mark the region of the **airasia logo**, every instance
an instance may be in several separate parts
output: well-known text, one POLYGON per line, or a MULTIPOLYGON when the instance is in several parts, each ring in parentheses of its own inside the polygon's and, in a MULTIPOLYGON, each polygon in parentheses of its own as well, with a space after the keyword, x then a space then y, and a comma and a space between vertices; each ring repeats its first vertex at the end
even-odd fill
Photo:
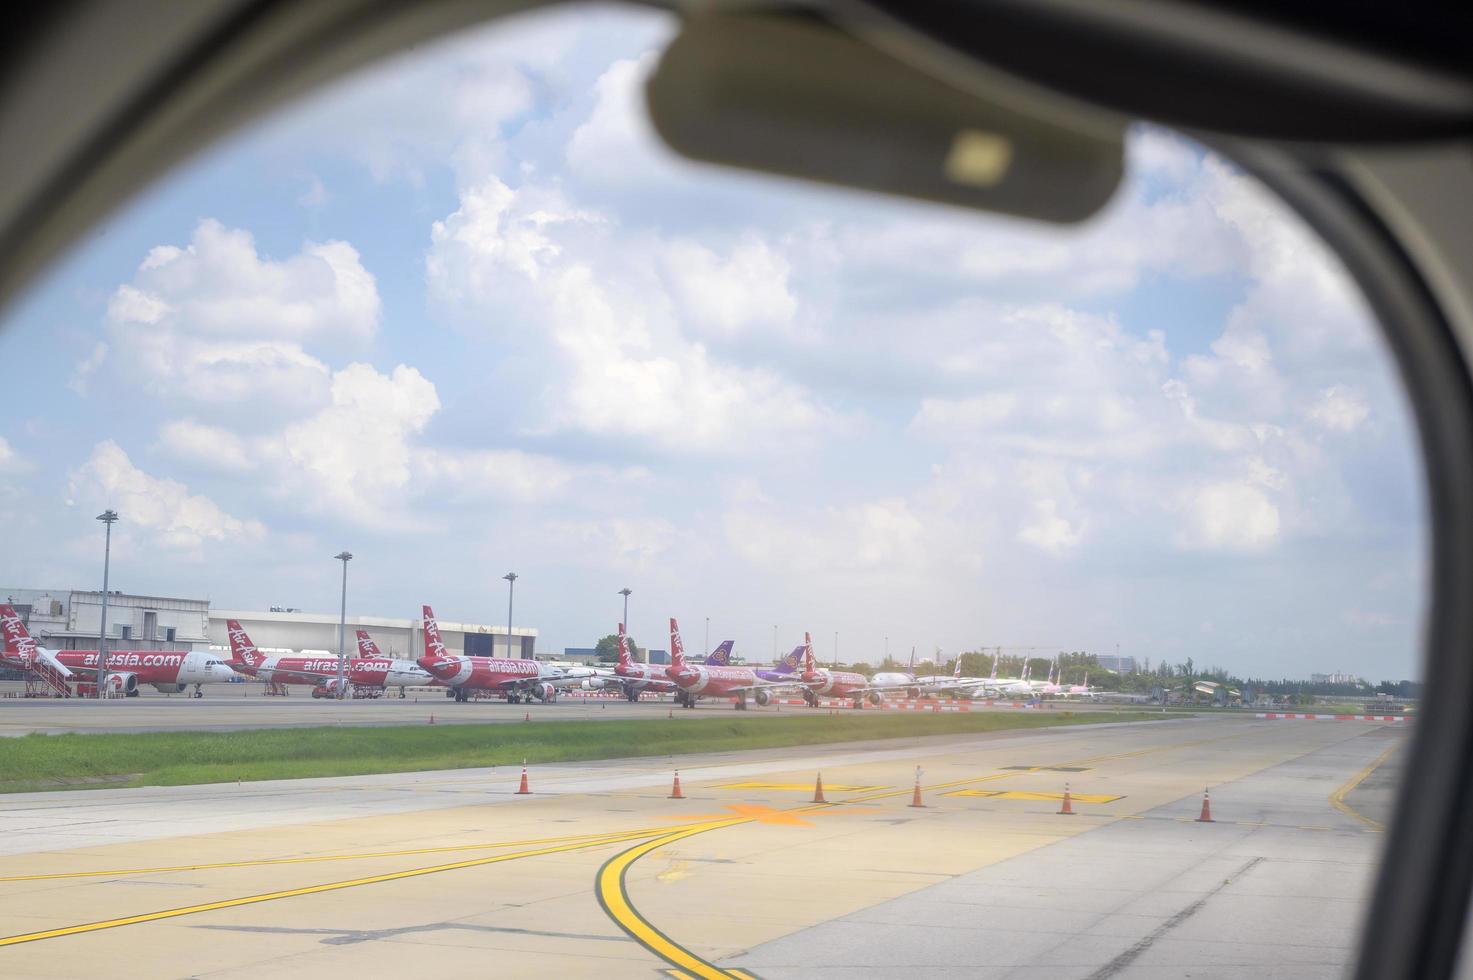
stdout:
MULTIPOLYGON (((182 664, 185 655, 178 653, 155 653, 118 652, 109 654, 106 663, 108 669, 125 668, 169 667, 176 668, 182 664)), ((83 658, 83 666, 96 668, 99 658, 98 653, 88 653, 83 658)))

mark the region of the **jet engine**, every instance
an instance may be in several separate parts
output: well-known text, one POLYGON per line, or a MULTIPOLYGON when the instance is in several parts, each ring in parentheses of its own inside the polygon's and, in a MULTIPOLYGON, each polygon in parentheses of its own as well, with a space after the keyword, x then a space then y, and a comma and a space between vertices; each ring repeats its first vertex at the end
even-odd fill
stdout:
MULTIPOLYGON (((114 694, 121 693, 129 697, 138 696, 138 683, 136 674, 129 672, 115 672, 107 675, 106 684, 109 691, 114 694)), ((184 685, 180 685, 181 691, 184 685)))
POLYGON ((582 680, 580 685, 583 690, 588 691, 596 691, 610 689, 620 686, 617 680, 600 676, 592 676, 582 680))
MULTIPOLYGON (((315 698, 326 698, 333 699, 339 697, 340 683, 337 678, 332 678, 314 687, 311 694, 315 698)), ((347 681, 341 683, 341 689, 347 689, 347 681)))
POLYGON ((753 695, 754 699, 759 706, 766 706, 770 704, 772 700, 772 696, 770 692, 765 689, 758 688, 753 695))
POLYGON ((153 685, 160 693, 171 694, 183 693, 189 686, 185 683, 158 683, 153 685))
POLYGON ((556 700, 556 689, 553 684, 544 682, 536 686, 533 690, 534 695, 540 700, 544 702, 551 702, 556 700))

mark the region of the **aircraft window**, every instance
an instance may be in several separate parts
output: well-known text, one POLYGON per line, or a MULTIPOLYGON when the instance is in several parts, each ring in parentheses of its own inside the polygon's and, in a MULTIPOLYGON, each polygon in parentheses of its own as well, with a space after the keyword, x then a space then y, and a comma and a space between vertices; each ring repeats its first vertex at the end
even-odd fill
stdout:
MULTIPOLYGON (((644 87, 677 23, 663 11, 578 7, 494 25, 377 65, 276 115, 184 166, 108 221, 8 316, 0 350, 15 365, 0 400, 0 506, 19 589, 69 588, 70 614, 43 628, 96 644, 104 544, 93 515, 110 510, 109 590, 210 601, 209 645, 235 643, 213 613, 290 600, 244 626, 264 644, 234 692, 212 683, 178 712, 143 711, 188 676, 145 675, 108 732, 191 712, 192 725, 300 730, 272 759, 239 763, 246 780, 338 775, 280 813, 256 802, 221 824, 146 829, 169 880, 201 889, 212 960, 247 970, 296 951, 348 969, 366 942, 385 963, 405 949, 446 971, 483 967, 487 945, 520 973, 619 964, 703 975, 1074 966, 1097 976, 1350 965, 1422 684, 1417 644, 1427 590, 1427 521, 1413 425, 1389 356, 1357 286, 1323 243, 1264 187, 1224 156, 1159 126, 1129 130, 1122 185, 1099 215, 1079 225, 1052 225, 697 165, 664 148, 645 111, 644 87), (417 677, 355 675, 338 713, 337 649, 357 658, 354 617, 395 620, 417 677), (382 726, 330 775, 313 770, 308 744, 355 724, 382 726), (504 688, 482 661, 510 654, 577 658, 504 688), (593 719, 665 729, 605 729, 593 747, 563 749, 593 719), (548 920, 548 865, 577 883, 548 920), (675 722, 742 707, 741 725, 677 728, 675 722), (444 615, 443 655, 426 642, 427 603, 444 615), (291 896, 315 887, 364 902, 309 904, 291 896), (251 881, 221 876, 231 861, 252 864, 251 881), (193 836, 250 829, 253 843, 193 836)), ((156 974, 198 969, 199 950, 133 923, 12 946, 16 973, 48 971, 81 941, 156 974)), ((0 937, 182 907, 85 883, 0 937)), ((140 867, 133 838, 36 842, 34 862, 0 859, 0 876, 140 867)), ((202 737, 158 783, 211 763, 202 737)), ((973 133, 960 156, 996 164, 997 144, 973 133)), ((0 687, 18 695, 51 683, 36 669, 0 687)), ((60 731, 75 700, 35 701, 60 731)), ((0 789, 26 780, 0 762, 0 789)), ((122 791, 87 788, 89 807, 122 791)))

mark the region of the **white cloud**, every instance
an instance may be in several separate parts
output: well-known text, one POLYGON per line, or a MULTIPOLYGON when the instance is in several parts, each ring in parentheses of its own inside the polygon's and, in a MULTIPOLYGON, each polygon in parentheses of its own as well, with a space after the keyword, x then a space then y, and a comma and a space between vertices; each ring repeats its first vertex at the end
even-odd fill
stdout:
POLYGON ((311 511, 331 513, 355 522, 403 524, 407 517, 401 512, 412 480, 410 439, 420 433, 440 406, 434 385, 413 368, 401 364, 386 376, 365 364, 354 364, 334 373, 331 385, 331 404, 310 417, 287 425, 281 432, 260 440, 260 453, 275 466, 274 492, 294 499, 311 511))
POLYGON ((673 296, 688 322, 697 329, 722 334, 731 334, 753 326, 790 324, 797 311, 797 300, 789 289, 790 266, 784 256, 755 235, 747 235, 724 256, 695 241, 681 240, 670 243, 664 251, 664 266, 673 296))
POLYGON ((236 433, 221 427, 201 424, 189 419, 170 421, 161 427, 158 442, 155 447, 159 451, 178 460, 208 469, 230 472, 242 472, 254 468, 256 461, 236 433))
POLYGON ((1246 482, 1226 481, 1203 485, 1191 492, 1187 501, 1189 524, 1181 542, 1190 548, 1231 551, 1251 551, 1264 549, 1277 542, 1280 532, 1280 512, 1263 489, 1246 482))
POLYGON ((1309 412, 1310 418, 1320 426, 1333 432, 1346 433, 1356 431, 1370 414, 1370 407, 1364 396, 1354 389, 1336 385, 1323 390, 1309 412))
POLYGON ((211 218, 199 223, 188 247, 158 246, 151 250, 131 284, 120 287, 108 312, 115 323, 158 325, 165 321, 196 334, 221 337, 286 338, 302 341, 326 336, 359 340, 371 337, 377 329, 380 305, 374 278, 361 265, 357 251, 346 242, 307 243, 297 255, 278 261, 259 255, 250 232, 227 228, 211 218))
POLYGON ((67 383, 67 387, 79 395, 86 395, 90 378, 101 366, 105 360, 109 349, 108 344, 104 341, 97 341, 88 356, 75 366, 67 383))
POLYGON ((85 463, 70 473, 68 481, 68 505, 90 509, 116 508, 135 539, 146 539, 170 551, 197 553, 206 542, 229 542, 259 538, 266 530, 258 521, 241 520, 226 513, 207 497, 190 493, 188 486, 173 480, 154 477, 135 467, 125 452, 112 440, 98 443, 85 463))
MULTIPOLYGON (((459 209, 434 227, 426 272, 436 298, 483 322, 528 344, 562 372, 544 390, 541 419, 529 428, 539 432, 573 431, 648 442, 666 449, 724 450, 757 446, 834 427, 838 421, 803 389, 769 369, 737 367, 723 362, 703 345, 688 338, 673 308, 694 302, 690 283, 680 276, 680 297, 672 296, 660 279, 669 250, 663 242, 611 242, 612 224, 603 215, 573 206, 558 193, 531 185, 515 191, 495 177, 463 192, 459 209)), ((777 267, 765 244, 747 239, 725 257, 674 248, 675 264, 698 276, 714 267, 777 267)), ((770 283, 766 292, 736 312, 738 316, 784 314, 791 309, 770 283)), ((702 316, 715 316, 708 301, 701 300, 702 316)))
POLYGON ((161 397, 202 406, 234 407, 248 402, 262 424, 324 405, 329 397, 330 371, 319 358, 307 352, 307 345, 331 348, 360 345, 375 335, 381 311, 375 280, 362 265, 356 249, 344 242, 307 243, 297 254, 280 261, 260 255, 250 234, 207 219, 198 224, 188 246, 161 245, 151 249, 131 282, 117 287, 109 302, 107 324, 111 344, 100 344, 79 370, 83 380, 110 350, 120 359, 120 374, 152 386, 161 397))

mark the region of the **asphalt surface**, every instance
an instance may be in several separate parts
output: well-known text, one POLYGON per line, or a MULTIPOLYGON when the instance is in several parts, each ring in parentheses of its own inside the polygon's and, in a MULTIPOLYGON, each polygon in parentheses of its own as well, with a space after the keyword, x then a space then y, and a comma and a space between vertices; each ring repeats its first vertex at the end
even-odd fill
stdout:
MULTIPOLYGON (((0 736, 73 732, 116 733, 135 731, 225 731, 313 726, 325 724, 366 727, 428 724, 432 715, 436 724, 522 722, 529 713, 534 719, 587 720, 662 717, 674 709, 680 717, 727 718, 734 709, 729 701, 702 700, 694 709, 681 709, 669 699, 631 703, 621 699, 564 696, 554 703, 511 704, 491 699, 457 703, 432 690, 415 693, 404 699, 389 697, 337 701, 313 699, 305 687, 292 687, 289 696, 265 696, 258 684, 206 685, 204 698, 148 692, 136 698, 100 700, 76 699, 32 699, 0 697, 0 736)), ((751 702, 744 716, 774 715, 812 710, 802 705, 759 707, 751 702)), ((1039 710, 1102 711, 1108 712, 1140 710, 1134 706, 1065 704, 1039 710)), ((987 708, 978 703, 972 710, 1015 711, 1010 707, 987 708)))
POLYGON ((1349 962, 1381 836, 1353 807, 1378 790, 1375 766, 1404 735, 1378 723, 1263 721, 1213 718, 537 767, 529 774, 531 795, 517 795, 519 768, 200 786, 57 792, 0 797, 0 975, 11 977, 306 976, 432 972, 440 976, 700 976, 1017 976, 1022 977, 1331 976, 1349 962), (1214 824, 1196 823, 1203 784, 1211 785, 1214 824), (1067 780, 1075 816, 1057 815, 1067 780), (821 770, 829 804, 810 803, 821 770), (674 768, 680 768, 684 799, 671 799, 674 768), (924 806, 910 806, 918 777, 924 806))

